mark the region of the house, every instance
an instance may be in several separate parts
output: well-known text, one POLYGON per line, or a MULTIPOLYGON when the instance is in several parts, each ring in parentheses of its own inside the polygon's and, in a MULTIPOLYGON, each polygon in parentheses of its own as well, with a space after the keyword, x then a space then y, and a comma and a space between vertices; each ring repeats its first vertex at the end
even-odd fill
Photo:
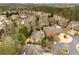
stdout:
POLYGON ((54 41, 59 42, 60 41, 58 37, 58 34, 64 31, 61 30, 63 29, 59 29, 54 26, 50 26, 52 27, 44 27, 43 30, 47 38, 48 37, 49 37, 48 40, 51 39, 49 40, 54 40, 53 43, 54 41))
POLYGON ((41 29, 40 31, 36 31, 32 33, 32 38, 35 42, 42 41, 40 40, 44 39, 45 35, 43 31, 41 29))
POLYGON ((0 15, 0 21, 3 21, 7 19, 6 15, 0 15))
POLYGON ((35 15, 28 15, 28 16, 25 21, 24 23, 24 27, 25 25, 30 33, 31 28, 33 30, 35 30, 37 27, 36 21, 37 19, 35 15))
POLYGON ((5 29, 5 24, 2 22, 0 22, 0 29, 5 29))
POLYGON ((38 26, 41 30, 42 28, 42 27, 46 26, 50 26, 49 25, 48 17, 46 16, 40 16, 38 22, 37 21, 38 25, 38 26))
POLYGON ((19 19, 19 16, 14 14, 15 15, 11 15, 10 18, 13 19, 19 19))
POLYGON ((23 51, 19 54, 31 55, 40 55, 44 53, 43 49, 42 49, 41 45, 38 45, 28 44, 24 46, 23 51))
POLYGON ((61 16, 55 14, 54 16, 53 14, 53 17, 49 19, 49 20, 51 24, 51 25, 56 24, 57 24, 62 27, 63 27, 63 28, 67 26, 70 20, 71 19, 67 19, 61 16))
POLYGON ((20 18, 25 19, 23 18, 27 18, 27 14, 25 12, 24 14, 24 10, 23 12, 19 12, 19 14, 18 14, 20 18))
POLYGON ((77 21, 71 21, 65 29, 67 33, 68 33, 75 36, 79 36, 78 31, 79 33, 79 22, 77 21))
POLYGON ((79 22, 77 21, 72 21, 68 24, 67 28, 69 29, 73 28, 71 29, 78 30, 79 32, 79 22))

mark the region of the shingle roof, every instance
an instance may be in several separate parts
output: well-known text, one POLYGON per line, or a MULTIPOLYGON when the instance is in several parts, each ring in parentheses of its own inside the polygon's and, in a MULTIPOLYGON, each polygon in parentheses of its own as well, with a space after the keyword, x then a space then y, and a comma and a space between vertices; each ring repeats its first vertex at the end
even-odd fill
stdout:
POLYGON ((79 30, 79 22, 73 21, 71 21, 67 27, 68 28, 72 28, 76 30, 79 30))
POLYGON ((63 30, 59 28, 54 27, 56 26, 53 26, 49 27, 44 27, 45 32, 46 31, 51 30, 57 33, 59 33, 63 32, 63 30))

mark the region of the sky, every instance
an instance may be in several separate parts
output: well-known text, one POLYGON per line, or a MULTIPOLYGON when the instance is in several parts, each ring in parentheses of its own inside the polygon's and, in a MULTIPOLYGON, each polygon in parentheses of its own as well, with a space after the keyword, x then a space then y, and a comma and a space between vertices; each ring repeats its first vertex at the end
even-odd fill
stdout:
POLYGON ((79 3, 79 0, 0 0, 0 3, 79 3))

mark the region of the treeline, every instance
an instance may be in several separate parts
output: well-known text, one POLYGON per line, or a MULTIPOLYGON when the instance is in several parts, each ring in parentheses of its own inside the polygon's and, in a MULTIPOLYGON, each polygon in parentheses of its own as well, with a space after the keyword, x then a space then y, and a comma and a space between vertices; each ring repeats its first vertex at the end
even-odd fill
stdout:
POLYGON ((72 20, 79 21, 79 7, 71 7, 61 8, 50 6, 39 6, 37 7, 33 7, 32 10, 39 11, 47 12, 53 14, 57 14, 63 17, 68 18, 72 20))
MULTIPOLYGON (((79 7, 78 6, 76 7, 63 7, 63 8, 51 6, 44 6, 46 5, 42 6, 34 6, 36 5, 32 6, 34 5, 28 7, 26 6, 25 8, 21 8, 18 10, 31 10, 40 11, 48 13, 51 13, 53 16, 53 14, 57 14, 63 17, 68 18, 72 20, 79 21, 79 7)), ((17 9, 15 8, 4 7, 0 7, 0 14, 4 11, 10 11, 14 10, 17 11, 17 9)))

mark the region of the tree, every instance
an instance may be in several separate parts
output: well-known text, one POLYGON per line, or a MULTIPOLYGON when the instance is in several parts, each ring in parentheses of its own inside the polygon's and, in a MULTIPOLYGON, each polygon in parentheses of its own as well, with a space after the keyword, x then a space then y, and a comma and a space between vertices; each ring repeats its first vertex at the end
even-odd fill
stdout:
POLYGON ((24 27, 20 29, 18 35, 18 42, 19 40, 21 44, 24 44, 26 39, 29 35, 28 31, 26 27, 24 27))
POLYGON ((6 55, 10 54, 8 55, 12 54, 16 54, 15 42, 10 36, 6 36, 8 37, 4 37, 6 38, 2 40, 5 40, 2 42, 0 42, 0 54, 2 55, 6 55))

